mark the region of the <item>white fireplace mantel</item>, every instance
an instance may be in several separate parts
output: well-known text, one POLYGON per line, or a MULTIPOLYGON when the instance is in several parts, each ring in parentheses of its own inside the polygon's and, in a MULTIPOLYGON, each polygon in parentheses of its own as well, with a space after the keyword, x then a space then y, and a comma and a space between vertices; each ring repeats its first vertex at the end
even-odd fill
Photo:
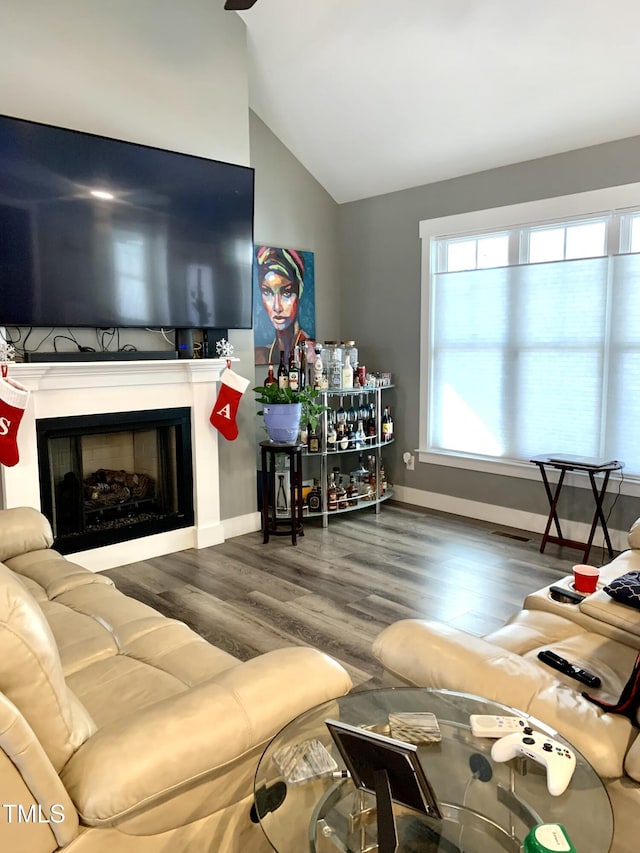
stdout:
POLYGON ((202 548, 224 541, 224 532, 220 519, 218 432, 208 421, 219 389, 218 382, 226 363, 226 359, 73 362, 56 362, 9 365, 9 376, 27 388, 30 393, 18 434, 19 463, 11 469, 0 465, 0 493, 2 508, 29 506, 41 509, 36 430, 36 419, 181 407, 191 408, 195 526, 68 555, 76 562, 95 572, 188 548, 202 548))

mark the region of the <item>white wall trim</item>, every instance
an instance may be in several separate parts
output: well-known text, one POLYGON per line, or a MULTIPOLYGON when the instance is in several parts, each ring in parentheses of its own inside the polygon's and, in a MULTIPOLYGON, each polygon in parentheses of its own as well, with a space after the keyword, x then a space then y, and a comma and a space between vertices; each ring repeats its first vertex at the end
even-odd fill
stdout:
MULTIPOLYGON (((513 528, 534 533, 541 536, 546 525, 547 516, 506 507, 440 494, 403 486, 394 485, 394 499, 412 505, 513 528)), ((586 544, 590 529, 590 523, 573 522, 560 518, 563 536, 586 544)), ((614 550, 620 551, 628 548, 627 537, 629 531, 608 530, 614 550)), ((602 530, 598 526, 593 548, 600 548, 603 541, 602 530)), ((567 553, 576 553, 576 563, 580 562, 580 550, 567 549, 567 553)), ((599 553, 592 550, 592 554, 599 553)))
POLYGON ((640 183, 630 184, 482 210, 478 210, 421 221, 419 225, 419 236, 421 241, 421 312, 419 404, 419 448, 422 456, 428 448, 427 410, 430 402, 429 361, 431 342, 431 314, 430 310, 431 288, 432 239, 477 230, 512 228, 520 224, 620 209, 637 205, 640 194, 640 183))
POLYGON ((255 512, 239 516, 234 517, 227 519, 223 519, 221 523, 223 527, 225 540, 231 538, 249 533, 255 532, 261 530, 261 516, 259 512, 255 512))

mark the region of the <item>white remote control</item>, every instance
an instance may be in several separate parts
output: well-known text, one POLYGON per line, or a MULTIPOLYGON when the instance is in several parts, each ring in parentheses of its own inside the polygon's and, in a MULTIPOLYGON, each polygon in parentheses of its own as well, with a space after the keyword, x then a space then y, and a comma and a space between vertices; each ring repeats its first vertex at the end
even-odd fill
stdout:
POLYGON ((479 715, 473 714, 469 716, 472 733, 476 737, 499 738, 515 732, 522 732, 527 726, 527 722, 521 718, 512 716, 479 715))

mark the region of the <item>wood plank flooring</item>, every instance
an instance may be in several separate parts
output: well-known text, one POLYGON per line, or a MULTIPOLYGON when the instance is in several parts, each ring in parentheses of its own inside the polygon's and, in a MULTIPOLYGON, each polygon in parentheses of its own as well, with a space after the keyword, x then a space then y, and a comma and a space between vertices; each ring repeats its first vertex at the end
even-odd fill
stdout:
POLYGON ((378 515, 368 510, 332 517, 324 530, 319 522, 305 523, 305 534, 294 548, 288 537, 276 537, 265 546, 258 532, 237 537, 210 548, 180 552, 106 571, 121 590, 169 616, 183 621, 214 644, 243 660, 272 649, 294 644, 308 644, 321 649, 344 663, 358 690, 380 686, 382 673, 370 652, 373 639, 386 625, 405 617, 438 619, 480 636, 496 628, 519 609, 526 594, 570 573, 580 556, 578 551, 548 544, 544 555, 539 553, 540 536, 388 502, 378 515))

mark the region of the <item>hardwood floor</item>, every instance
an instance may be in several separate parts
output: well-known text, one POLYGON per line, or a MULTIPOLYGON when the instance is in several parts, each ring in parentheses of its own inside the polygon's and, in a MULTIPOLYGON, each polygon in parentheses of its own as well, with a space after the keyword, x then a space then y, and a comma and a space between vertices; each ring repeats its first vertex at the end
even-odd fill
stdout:
POLYGON ((378 515, 370 510, 336 516, 324 530, 318 522, 305 523, 305 534, 294 548, 288 537, 274 538, 263 546, 261 533, 246 534, 210 548, 180 552, 106 571, 121 590, 167 615, 182 620, 208 640, 244 660, 268 650, 292 644, 308 644, 321 649, 341 661, 350 672, 357 690, 379 686, 382 673, 371 653, 372 640, 387 625, 400 618, 420 617, 440 620, 480 636, 496 628, 519 609, 526 594, 568 574, 580 552, 548 544, 545 554, 539 554, 540 536, 388 502, 378 515))

